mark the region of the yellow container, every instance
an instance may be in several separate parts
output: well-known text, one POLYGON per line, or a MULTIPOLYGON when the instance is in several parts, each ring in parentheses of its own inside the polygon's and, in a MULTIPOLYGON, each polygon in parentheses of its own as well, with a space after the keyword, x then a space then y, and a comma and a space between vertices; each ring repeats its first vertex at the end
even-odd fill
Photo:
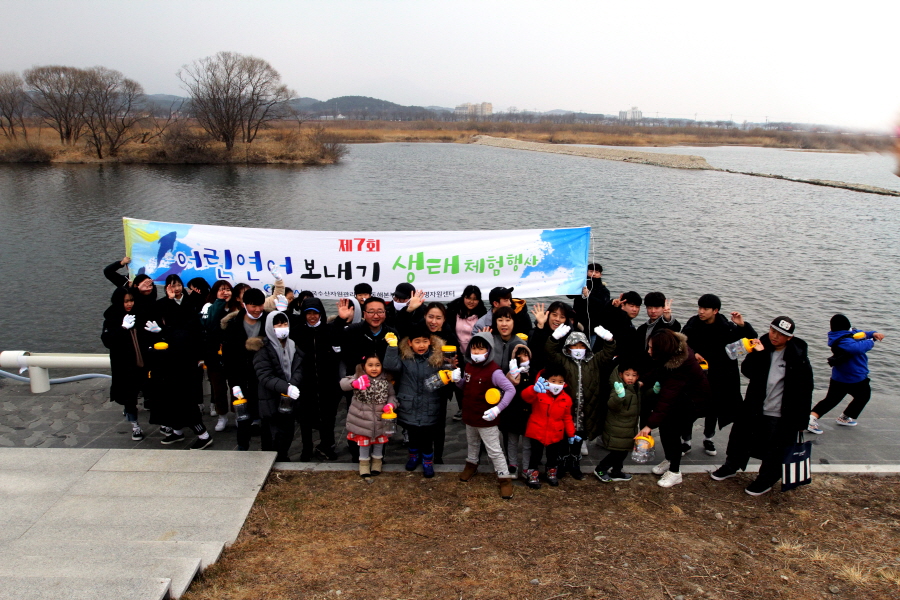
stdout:
POLYGON ((165 342, 158 342, 153 345, 153 349, 159 350, 163 350, 168 349, 169 345, 165 342))
POLYGON ((518 333, 515 335, 524 341, 527 341, 528 339, 528 335, 523 333, 518 333))

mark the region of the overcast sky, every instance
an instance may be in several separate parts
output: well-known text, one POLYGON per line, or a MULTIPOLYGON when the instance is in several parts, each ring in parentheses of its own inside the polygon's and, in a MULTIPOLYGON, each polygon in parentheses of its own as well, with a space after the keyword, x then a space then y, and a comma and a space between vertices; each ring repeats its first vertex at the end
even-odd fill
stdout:
POLYGON ((569 2, 417 1, 133 0, 0 0, 0 71, 21 71, 35 65, 109 66, 140 82, 147 92, 185 95, 175 74, 182 65, 225 49, 267 59, 298 94, 323 100, 342 95, 365 95, 403 104, 451 106, 464 102, 493 102, 494 111, 567 109, 609 114, 637 106, 648 116, 746 120, 821 123, 886 131, 900 122, 899 3, 895 0, 840 2, 803 1, 755 2, 569 2))

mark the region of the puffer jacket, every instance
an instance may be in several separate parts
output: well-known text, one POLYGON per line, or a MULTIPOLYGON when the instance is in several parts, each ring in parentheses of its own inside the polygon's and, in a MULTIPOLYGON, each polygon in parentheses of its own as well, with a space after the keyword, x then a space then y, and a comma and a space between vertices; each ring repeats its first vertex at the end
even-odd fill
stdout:
POLYGON ((392 404, 396 409, 398 405, 393 386, 386 376, 384 372, 374 379, 370 379, 370 387, 364 391, 356 390, 350 384, 363 373, 360 365, 355 375, 343 378, 340 382, 341 389, 345 391, 353 391, 353 397, 347 412, 346 427, 348 432, 373 439, 385 433, 385 421, 381 417, 385 404, 392 404))
MULTIPOLYGON (((266 338, 262 347, 252 359, 258 380, 259 413, 262 418, 269 418, 275 416, 281 401, 282 394, 287 394, 289 384, 300 388, 302 381, 302 361, 303 353, 298 348, 295 352, 291 362, 291 376, 290 381, 286 381, 277 353, 271 341, 266 338)), ((290 401, 295 415, 297 415, 300 408, 300 399, 290 401)))
POLYGON ((532 409, 525 433, 526 437, 536 440, 545 446, 561 441, 565 437, 573 437, 575 433, 575 425, 572 418, 572 400, 564 388, 556 397, 547 392, 539 393, 535 391, 533 385, 522 391, 522 399, 530 405, 532 409))
POLYGON ((428 391, 425 386, 425 380, 442 369, 444 364, 444 357, 441 348, 445 341, 437 336, 431 335, 431 347, 423 356, 414 353, 405 338, 399 341, 398 346, 388 346, 385 353, 384 368, 397 374, 397 391, 396 396, 399 402, 398 420, 405 425, 422 427, 438 424, 441 413, 441 405, 446 400, 439 387, 436 391, 428 391))
POLYGON ((686 335, 679 333, 675 333, 680 342, 678 350, 674 356, 647 376, 644 382, 652 386, 657 382, 661 383, 659 394, 648 393, 644 409, 647 414, 646 425, 653 429, 665 422, 689 420, 704 413, 710 400, 710 387, 705 373, 695 358, 695 353, 688 344, 686 335))
POLYGON ((576 430, 584 433, 585 439, 591 439, 601 434, 605 415, 606 384, 616 350, 616 340, 608 342, 598 338, 597 344, 601 350, 596 354, 588 348, 584 359, 576 360, 571 357, 570 347, 580 341, 589 347, 589 342, 584 332, 574 331, 569 333, 561 350, 557 340, 550 335, 545 345, 548 363, 561 365, 565 369, 567 389, 573 401, 572 414, 576 430))
POLYGON ((610 386, 611 390, 607 404, 608 410, 602 436, 604 447, 608 450, 628 451, 633 448, 634 438, 637 434, 640 415, 640 388, 635 384, 625 384, 621 377, 618 367, 610 375, 610 386), (621 383, 625 390, 625 396, 620 398, 612 387, 616 383, 621 383))

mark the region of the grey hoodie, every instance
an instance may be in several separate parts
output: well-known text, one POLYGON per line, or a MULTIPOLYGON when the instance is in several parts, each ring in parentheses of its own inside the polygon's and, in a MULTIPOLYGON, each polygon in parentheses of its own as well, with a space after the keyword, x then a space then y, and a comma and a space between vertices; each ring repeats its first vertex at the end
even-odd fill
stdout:
POLYGON ((296 350, 295 342, 288 337, 283 346, 281 340, 279 340, 275 334, 273 322, 276 315, 283 315, 279 311, 269 312, 266 317, 265 328, 265 333, 268 340, 269 340, 278 356, 284 375, 285 381, 290 381, 292 376, 292 363, 296 350))

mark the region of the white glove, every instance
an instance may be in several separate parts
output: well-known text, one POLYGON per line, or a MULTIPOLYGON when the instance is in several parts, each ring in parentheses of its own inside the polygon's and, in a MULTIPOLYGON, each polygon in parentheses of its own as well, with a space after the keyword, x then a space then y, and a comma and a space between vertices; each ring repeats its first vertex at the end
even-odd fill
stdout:
POLYGON ((122 324, 122 328, 126 329, 126 330, 130 329, 134 327, 136 318, 135 315, 126 314, 123 319, 122 324))
POLYGON ((277 311, 282 312, 286 310, 288 305, 288 301, 284 295, 276 295, 275 306, 277 311))
POLYGON ((271 274, 276 281, 278 280, 282 280, 283 278, 282 273, 281 275, 280 271, 276 268, 270 271, 271 274))
POLYGON ((596 326, 593 331, 602 339, 605 341, 612 341, 613 337, 612 333, 601 325, 596 326))
POLYGON ((490 408, 484 412, 482 418, 486 421, 493 421, 500 414, 501 410, 496 406, 490 408))
POLYGON ((518 366, 517 360, 514 358, 510 360, 509 367, 509 374, 514 376, 519 374, 520 370, 518 366))
POLYGON ((153 333, 157 333, 161 332, 161 329, 155 321, 147 321, 145 325, 145 330, 153 333))
POLYGON ((451 371, 451 380, 452 382, 456 382, 460 381, 461 377, 461 369, 457 368, 451 371))
POLYGON ((290 398, 295 400, 299 398, 300 393, 298 388, 297 387, 293 385, 289 385, 287 392, 287 393, 290 398))
POLYGON ((562 338, 568 334, 571 331, 571 327, 565 324, 562 324, 553 332, 552 337, 557 340, 562 338))
POLYGON ((232 395, 236 398, 244 398, 242 391, 240 387, 241 386, 234 386, 232 389, 232 395))

